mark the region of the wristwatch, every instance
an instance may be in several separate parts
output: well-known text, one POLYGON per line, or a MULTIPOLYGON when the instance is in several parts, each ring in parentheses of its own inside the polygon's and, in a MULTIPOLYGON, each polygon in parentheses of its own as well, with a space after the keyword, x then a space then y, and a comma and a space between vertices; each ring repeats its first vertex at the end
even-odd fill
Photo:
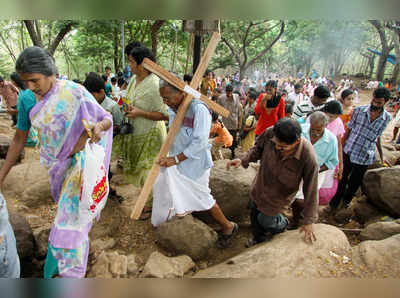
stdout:
POLYGON ((174 157, 175 159, 176 164, 177 166, 180 162, 178 156, 177 155, 174 157))

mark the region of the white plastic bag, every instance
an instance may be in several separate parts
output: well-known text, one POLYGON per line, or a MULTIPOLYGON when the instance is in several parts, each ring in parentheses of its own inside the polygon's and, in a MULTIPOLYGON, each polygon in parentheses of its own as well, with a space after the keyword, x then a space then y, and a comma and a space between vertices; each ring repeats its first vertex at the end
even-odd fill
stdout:
POLYGON ((79 207, 79 216, 82 223, 89 223, 100 214, 106 203, 109 191, 108 172, 104 165, 105 151, 103 147, 97 144, 88 142, 87 142, 85 147, 86 155, 82 177, 81 193, 79 207))

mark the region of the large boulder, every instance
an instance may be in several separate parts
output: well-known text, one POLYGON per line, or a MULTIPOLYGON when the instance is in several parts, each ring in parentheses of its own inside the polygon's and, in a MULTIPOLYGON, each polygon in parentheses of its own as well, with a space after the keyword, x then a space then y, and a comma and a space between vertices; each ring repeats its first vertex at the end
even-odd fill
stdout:
POLYGON ((30 258, 34 256, 35 250, 35 239, 31 228, 29 224, 25 218, 21 215, 13 212, 9 212, 9 219, 11 224, 13 228, 16 239, 18 254, 21 259, 30 258))
POLYGON ((344 233, 339 229, 331 225, 319 224, 315 224, 313 229, 318 240, 312 244, 306 243, 303 239, 304 235, 297 230, 285 232, 281 234, 275 235, 271 241, 257 245, 241 254, 232 258, 221 264, 208 268, 197 273, 194 277, 205 278, 270 278, 305 277, 309 278, 349 276, 348 270, 344 267, 349 263, 349 258, 351 254, 351 247, 344 233))
POLYGON ((371 202, 373 204, 384 211, 391 215, 396 217, 400 217, 400 166, 393 166, 395 167, 375 169, 367 171, 364 177, 363 184, 363 190, 364 192, 371 202))
POLYGON ((120 255, 117 251, 107 253, 103 251, 99 256, 89 272, 87 277, 106 278, 122 278, 127 276, 128 270, 128 258, 124 255, 120 255))
MULTIPOLYGON (((12 139, 9 137, 3 134, 0 134, 0 159, 5 159, 9 148, 12 142, 12 139)), ((17 160, 18 163, 23 159, 25 154, 24 149, 19 156, 17 160)))
MULTIPOLYGON (((17 197, 24 200, 24 205, 26 200, 31 200, 26 191, 32 186, 32 190, 39 191, 41 190, 34 186, 39 184, 43 187, 42 181, 47 181, 49 186, 49 179, 48 171, 42 166, 38 160, 30 160, 25 163, 14 166, 11 170, 7 176, 5 180, 2 188, 6 196, 17 197), (24 191, 26 195, 22 199, 24 191)), ((31 193, 31 195, 36 197, 37 194, 31 193)), ((46 188, 48 190, 51 189, 47 185, 46 188)), ((48 198, 50 194, 49 193, 45 195, 48 198)), ((28 202, 29 205, 33 203, 28 202)))
POLYGON ((377 221, 385 215, 382 211, 378 209, 368 201, 367 197, 363 196, 358 200, 354 202, 354 209, 353 207, 355 218, 359 223, 364 224, 365 224, 372 221, 377 221))
POLYGON ((48 248, 48 244, 50 232, 51 229, 50 226, 45 226, 38 228, 33 231, 34 236, 36 245, 36 257, 41 258, 45 257, 47 253, 48 248))
POLYGON ((156 230, 156 237, 158 244, 166 250, 177 255, 182 254, 190 256, 192 259, 197 260, 202 259, 207 256, 210 249, 215 246, 218 237, 216 232, 204 223, 199 220, 194 218, 190 215, 183 217, 175 217, 169 221, 159 225, 156 230))
POLYGON ((183 277, 185 273, 186 273, 196 266, 190 257, 184 255, 176 257, 167 257, 162 254, 158 252, 153 252, 150 256, 142 272, 141 277, 167 278, 174 278, 183 277))
POLYGON ((215 162, 214 166, 211 171, 209 186, 210 186, 212 195, 220 207, 227 218, 232 219, 244 216, 249 214, 248 208, 249 204, 251 187, 254 179, 258 171, 251 165, 246 170, 242 167, 236 168, 231 168, 229 172, 226 169, 227 160, 220 160, 215 162))
POLYGON ((381 278, 383 277, 400 278, 400 233, 386 239, 377 241, 371 240, 362 242, 353 248, 353 264, 363 276, 368 277, 381 278))
POLYGON ((400 234, 400 224, 396 222, 376 222, 378 223, 373 223, 367 226, 360 234, 360 239, 363 240, 382 240, 390 237, 397 234, 400 234))

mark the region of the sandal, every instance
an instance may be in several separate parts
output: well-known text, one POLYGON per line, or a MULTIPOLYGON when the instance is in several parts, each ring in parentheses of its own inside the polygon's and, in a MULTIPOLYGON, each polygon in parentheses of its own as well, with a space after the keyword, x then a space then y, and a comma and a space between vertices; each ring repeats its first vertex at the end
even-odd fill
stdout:
POLYGON ((232 239, 238 232, 239 227, 238 226, 236 223, 232 222, 234 226, 234 227, 231 234, 227 235, 223 234, 220 234, 220 235, 217 242, 217 246, 220 248, 227 248, 230 244, 232 239))
POLYGON ((150 207, 145 207, 142 212, 141 217, 140 215, 139 220, 145 221, 146 220, 150 219, 152 211, 152 208, 150 207))

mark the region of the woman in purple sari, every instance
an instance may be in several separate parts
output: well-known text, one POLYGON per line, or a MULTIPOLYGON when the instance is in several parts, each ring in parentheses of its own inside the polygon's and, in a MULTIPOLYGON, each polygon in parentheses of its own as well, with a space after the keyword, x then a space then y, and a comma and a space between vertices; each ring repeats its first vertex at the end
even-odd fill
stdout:
MULTIPOLYGON (((84 87, 71 81, 56 79, 57 70, 52 57, 44 49, 37 47, 29 47, 22 52, 16 61, 16 70, 29 89, 35 93, 38 102, 25 106, 23 116, 27 117, 30 124, 37 130, 39 135, 41 164, 49 170, 52 196, 58 206, 57 214, 49 236, 48 250, 44 273, 45 279, 55 276, 81 278, 85 276, 89 246, 88 234, 93 223, 79 214, 80 195, 82 182, 82 172, 85 162, 85 145, 89 137, 82 123, 83 118, 87 120, 92 128, 92 136, 91 141, 100 144, 105 150, 104 168, 108 169, 112 144, 112 116, 104 110, 84 87)), ((0 172, 0 187, 11 168, 15 163, 17 157, 22 149, 29 131, 22 131, 17 128, 16 134, 8 152, 6 160, 0 172)))

